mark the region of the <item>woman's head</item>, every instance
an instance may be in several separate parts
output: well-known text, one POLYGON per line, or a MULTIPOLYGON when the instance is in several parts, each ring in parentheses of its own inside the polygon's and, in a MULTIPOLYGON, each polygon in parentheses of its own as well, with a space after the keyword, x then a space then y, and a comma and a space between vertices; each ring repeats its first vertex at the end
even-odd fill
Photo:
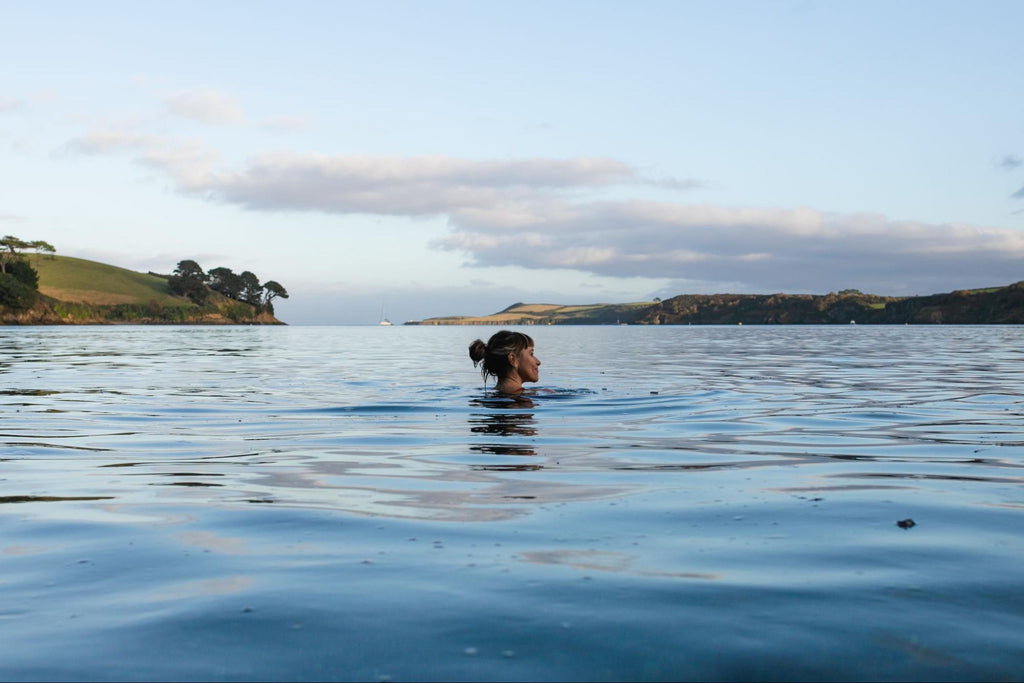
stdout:
POLYGON ((534 342, 530 336, 520 332, 505 330, 501 330, 490 337, 486 344, 478 338, 469 347, 469 354, 475 366, 482 363, 481 372, 485 380, 489 376, 495 377, 499 385, 511 383, 511 388, 519 388, 524 381, 536 382, 539 377, 538 368, 541 362, 533 356, 534 342))

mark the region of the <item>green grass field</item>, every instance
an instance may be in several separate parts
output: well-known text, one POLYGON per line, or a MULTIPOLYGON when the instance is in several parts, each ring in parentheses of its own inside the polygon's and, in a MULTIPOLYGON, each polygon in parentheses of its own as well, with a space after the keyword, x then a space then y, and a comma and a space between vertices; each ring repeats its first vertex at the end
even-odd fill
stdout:
POLYGON ((181 306, 189 303, 181 298, 170 296, 167 280, 159 277, 87 260, 63 256, 29 255, 29 261, 39 274, 39 289, 42 294, 62 301, 102 305, 125 304, 146 304, 152 301, 168 306, 181 306))

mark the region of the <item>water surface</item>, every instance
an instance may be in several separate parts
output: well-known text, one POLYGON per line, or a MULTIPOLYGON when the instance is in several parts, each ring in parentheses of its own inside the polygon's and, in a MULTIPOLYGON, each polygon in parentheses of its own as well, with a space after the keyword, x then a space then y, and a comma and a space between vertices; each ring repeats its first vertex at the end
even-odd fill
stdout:
POLYGON ((487 395, 465 349, 495 327, 148 327, 0 328, 0 678, 10 680, 281 680, 780 680, 1021 680, 1024 657, 1024 516, 1024 329, 1013 327, 531 327, 542 363, 540 390, 523 404, 487 395))

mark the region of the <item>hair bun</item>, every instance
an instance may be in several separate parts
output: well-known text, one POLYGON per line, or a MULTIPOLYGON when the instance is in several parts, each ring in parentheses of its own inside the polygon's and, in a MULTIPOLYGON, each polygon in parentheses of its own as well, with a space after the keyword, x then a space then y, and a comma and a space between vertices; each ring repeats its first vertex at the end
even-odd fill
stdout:
POLYGON ((487 350, 487 345, 482 340, 478 339, 469 345, 469 355, 475 366, 476 365, 485 358, 487 350))

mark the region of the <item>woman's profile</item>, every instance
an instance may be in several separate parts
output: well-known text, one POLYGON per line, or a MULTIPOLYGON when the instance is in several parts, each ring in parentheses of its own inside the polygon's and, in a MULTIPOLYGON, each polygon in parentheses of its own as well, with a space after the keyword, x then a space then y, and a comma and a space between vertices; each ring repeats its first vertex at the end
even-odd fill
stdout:
POLYGON ((482 363, 481 372, 486 384, 487 376, 492 376, 497 380, 495 390, 499 393, 511 395, 522 394, 524 382, 537 382, 539 378, 539 367, 541 362, 534 354, 534 342, 530 336, 520 332, 505 330, 501 330, 490 337, 486 344, 479 338, 469 345, 469 354, 475 366, 482 363))

